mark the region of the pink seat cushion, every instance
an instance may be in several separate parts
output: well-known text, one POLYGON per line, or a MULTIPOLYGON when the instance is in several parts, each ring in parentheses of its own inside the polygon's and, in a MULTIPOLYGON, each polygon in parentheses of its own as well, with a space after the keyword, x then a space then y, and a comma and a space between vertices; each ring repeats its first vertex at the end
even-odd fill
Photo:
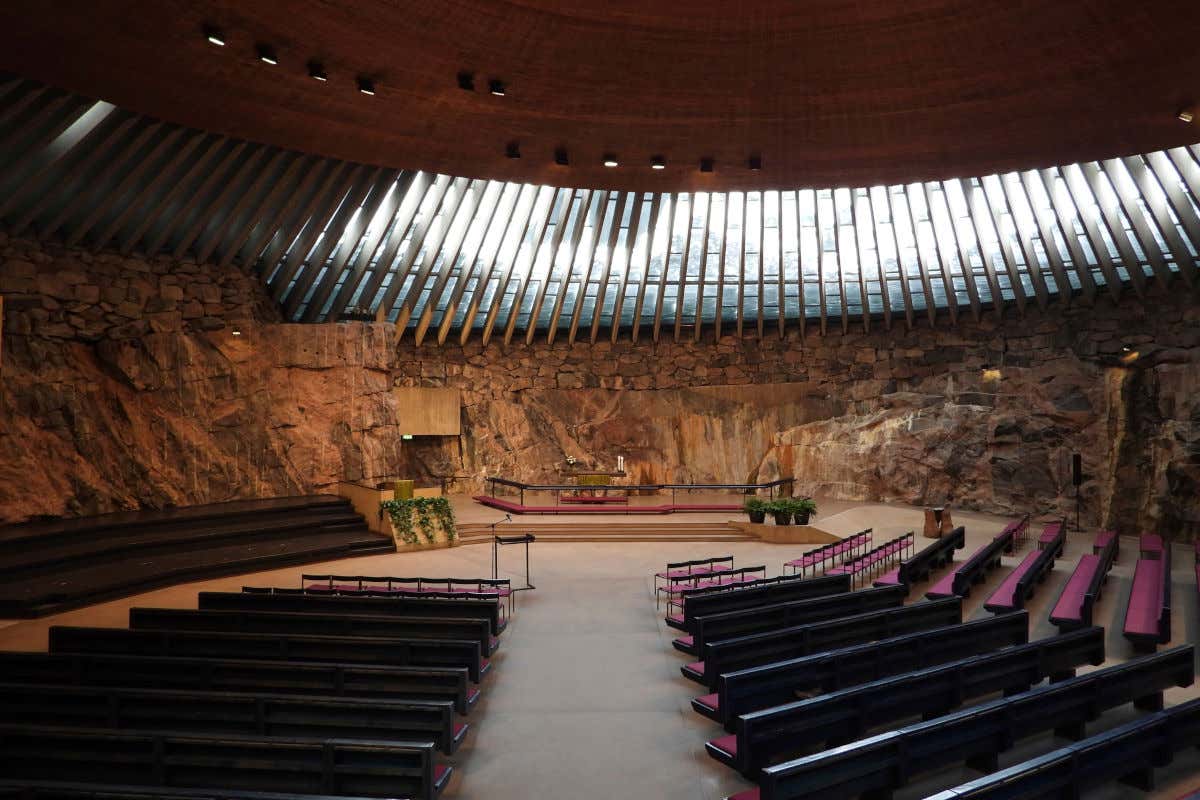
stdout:
POLYGON ((667 619, 673 622, 680 624, 684 623, 684 617, 681 615, 668 615, 667 619))
POLYGON ((1038 557, 1038 552, 1029 552, 1015 570, 1006 577, 985 603, 985 607, 994 607, 1012 608, 1015 602, 1015 594, 1017 583, 1031 567, 1033 563, 1038 557))
POLYGON ((1140 559, 1137 564, 1124 624, 1124 632, 1153 636, 1158 635, 1158 623, 1162 602, 1162 562, 1154 559, 1140 559))
POLYGON ((443 765, 434 765, 433 772, 434 781, 435 785, 440 785, 448 776, 452 769, 451 767, 443 765))
POLYGON ((490 659, 480 659, 480 673, 482 674, 487 671, 490 667, 490 659))
POLYGON ((694 646, 694 635, 687 635, 689 636, 679 637, 673 641, 682 646, 686 647, 690 647, 694 646))
POLYGON ((736 734, 732 734, 709 741, 706 744, 732 757, 736 758, 738 750, 736 734))
POLYGON ((719 695, 715 693, 710 694, 695 698, 695 702, 700 704, 715 711, 719 709, 719 695))
POLYGON ((452 727, 452 736, 456 741, 462 738, 469 726, 467 723, 455 723, 452 727))
POLYGON ((498 646, 499 642, 499 637, 489 637, 489 644, 490 648, 494 650, 498 646))
POLYGON ((1156 555, 1161 553, 1163 549, 1162 538, 1155 534, 1144 534, 1140 537, 1139 548, 1142 553, 1156 555))
POLYGON ((845 566, 840 567, 836 567, 826 571, 826 575, 833 575, 850 574, 851 570, 845 566))
POLYGON ((1040 545, 1046 545, 1052 543, 1058 536, 1061 530, 1061 526, 1058 522, 1045 527, 1038 540, 1040 545))
POLYGON ((1098 532, 1094 541, 1094 547, 1102 549, 1104 547, 1117 535, 1115 531, 1108 530, 1098 532))
POLYGON ((684 669, 699 675, 703 675, 705 666, 703 661, 697 661, 685 665, 684 669))
POLYGON ((941 579, 925 593, 928 598, 949 597, 954 595, 953 589, 954 571, 941 579))
POLYGON ((896 585, 900 583, 899 576, 899 567, 884 574, 875 580, 874 583, 876 586, 885 585, 896 585))
POLYGON ((728 796, 725 800, 760 800, 760 790, 758 786, 736 794, 728 796))
POLYGON ((473 688, 468 690, 467 695, 467 700, 468 704, 475 702, 481 694, 481 690, 477 688, 473 688))
POLYGON ((1081 558, 1066 585, 1057 603, 1051 613, 1051 619, 1072 620, 1081 620, 1083 600, 1091 580, 1099 566, 1100 560, 1096 555, 1084 554, 1081 558))

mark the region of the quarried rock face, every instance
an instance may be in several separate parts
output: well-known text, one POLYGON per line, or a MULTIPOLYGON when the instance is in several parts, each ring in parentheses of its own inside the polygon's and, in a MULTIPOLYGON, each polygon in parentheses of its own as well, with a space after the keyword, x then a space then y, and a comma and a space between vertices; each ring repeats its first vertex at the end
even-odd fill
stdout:
POLYGON ((1184 292, 1156 299, 1151 313, 1135 302, 1049 309, 944 327, 861 331, 773 335, 700 341, 535 343, 418 347, 388 324, 285 325, 256 277, 240 270, 67 250, 0 237, 0 289, 6 300, 0 407, 0 521, 326 490, 342 479, 375 482, 400 475, 475 493, 494 474, 532 482, 560 482, 569 456, 582 465, 610 468, 620 454, 638 482, 746 482, 794 476, 799 493, 867 500, 895 500, 1011 513, 1072 514, 1071 453, 1082 453, 1085 475, 1080 497, 1085 520, 1133 532, 1152 529, 1186 539, 1200 534, 1200 310, 1184 292), (400 440, 405 410, 393 387, 456 387, 462 398, 462 435, 400 440))

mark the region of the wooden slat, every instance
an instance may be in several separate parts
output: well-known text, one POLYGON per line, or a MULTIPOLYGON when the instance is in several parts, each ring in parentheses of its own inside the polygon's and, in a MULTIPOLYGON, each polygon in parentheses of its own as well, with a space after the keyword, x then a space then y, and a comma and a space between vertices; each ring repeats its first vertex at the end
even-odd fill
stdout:
MULTIPOLYGON (((139 222, 129 234, 120 242, 119 249, 122 254, 128 255, 154 222, 158 221, 169 233, 170 223, 177 215, 179 208, 174 205, 175 201, 208 166, 228 141, 227 137, 213 137, 204 151, 192 165, 180 176, 172 181, 171 188, 160 197, 158 201, 141 212, 139 222)), ((205 139, 208 134, 202 134, 199 138, 205 139)))
MULTIPOLYGON (((1179 273, 1190 287, 1194 288, 1197 283, 1196 274, 1197 266, 1171 215, 1169 194, 1163 191, 1160 184, 1146 162, 1140 156, 1122 159, 1123 164, 1140 191, 1140 195, 1144 200, 1167 244, 1179 269, 1179 273)), ((1196 225, 1197 236, 1200 237, 1200 225, 1196 225)), ((1176 217, 1183 225, 1183 219, 1177 213, 1176 217)), ((1184 231, 1188 230, 1184 224, 1184 231)), ((1188 232, 1189 239, 1192 233, 1188 232)))
MULTIPOLYGON (((1096 221, 1081 208, 1081 198, 1087 192, 1082 177, 1068 169, 1062 173, 1075 213, 1083 228, 1087 239, 1110 288, 1114 301, 1118 300, 1123 287, 1096 221)), ((1051 170, 1042 170, 1046 178, 1055 173, 1051 170)), ((1058 200, 1052 192, 1051 198, 1058 210, 1058 200)), ((1133 284, 1136 291, 1139 284, 1134 280, 1133 284)), ((1062 218, 1061 209, 1058 216, 1062 218)), ((1139 296, 1143 293, 1139 291, 1139 296)))
MULTIPOLYGON (((498 241, 498 245, 490 254, 485 256, 486 266, 481 269, 475 290, 471 293, 460 330, 460 344, 465 343, 470 334, 480 305, 490 283, 500 254, 512 231, 519 230, 507 271, 509 275, 519 255, 521 245, 529 231, 529 225, 540 193, 537 186, 527 184, 519 187, 510 213, 506 215, 505 228, 498 241)), ((438 344, 443 344, 451 327, 453 314, 448 312, 444 317, 439 329, 438 344)), ((463 296, 464 281, 456 289, 456 294, 452 302, 456 312, 463 296)), ((501 287, 501 280, 497 279, 497 292, 501 287)))
MULTIPOLYGON (((983 212, 975 196, 975 189, 967 179, 959 179, 958 184, 968 207, 968 216, 974 233, 976 249, 978 253, 992 297, 992 306, 997 318, 1002 318, 1004 310, 1004 297, 998 281, 991 255, 985 249, 985 244, 979 220, 983 212)), ((1002 248, 1001 257, 1005 259, 1002 248)), ((1014 298, 1017 290, 1014 286, 1014 298)))
MULTIPOLYGON (((866 191, 867 210, 870 215, 870 227, 876 262, 876 276, 880 286, 880 295, 883 312, 885 330, 891 331, 893 322, 891 304, 883 262, 883 257, 879 246, 878 227, 875 218, 874 204, 870 186, 866 191)), ((820 247, 819 232, 818 230, 818 248, 820 247)))
POLYGON ((393 278, 375 309, 376 321, 386 321, 402 287, 401 270, 407 270, 416 253, 428 232, 428 225, 450 186, 451 180, 438 180, 437 176, 424 172, 419 172, 414 180, 414 188, 410 198, 406 196, 401 202, 387 242, 382 246, 369 280, 360 296, 360 304, 369 309, 388 275, 393 278), (393 271, 392 267, 407 236, 409 240, 410 248, 393 271), (420 219, 416 218, 427 201, 433 201, 430 216, 420 219))
POLYGON ((914 309, 911 297, 907 274, 904 264, 903 257, 896 228, 896 219, 892 203, 890 187, 884 189, 883 193, 886 199, 893 243, 895 249, 897 273, 900 279, 902 294, 905 306, 905 312, 906 328, 911 331, 914 326, 914 309))
MULTIPOLYGON (((532 272, 536 266, 540 249, 546 233, 550 226, 549 222, 560 197, 569 198, 571 190, 556 188, 549 195, 545 216, 538 214, 535 201, 522 242, 528 236, 532 243, 529 249, 529 267, 524 278, 518 278, 518 283, 513 293, 506 324, 506 342, 508 337, 508 330, 514 325, 524 299, 532 272)), ((503 281, 494 294, 485 319, 482 335, 482 341, 485 347, 490 340, 496 322, 515 271, 520 252, 520 248, 510 263, 503 281)), ((465 345, 469 332, 468 328, 464 333, 461 342, 465 345)), ((569 200, 564 200, 562 206, 569 210, 569 200)))
MULTIPOLYGON (((659 280, 659 290, 655 312, 652 333, 652 341, 657 343, 659 339, 665 294, 668 279, 671 248, 674 237, 674 228, 681 201, 679 195, 674 195, 667 238, 667 247, 659 280)), ((688 209, 690 215, 690 202, 688 209)))
MULTIPOLYGON (((1109 175, 1103 164, 1087 164, 1090 169, 1089 180, 1094 183, 1093 193, 1099 193, 1101 171, 1105 174, 1116 196, 1116 200, 1132 227, 1134 236, 1152 268, 1161 290, 1165 291, 1172 281, 1172 275, 1150 226, 1156 224, 1147 218, 1138 202, 1137 191, 1122 181, 1118 173, 1120 166, 1116 160, 1107 162, 1113 174, 1109 175)), ((1110 209, 1110 226, 1115 222, 1120 226, 1120 220, 1116 213, 1116 209, 1110 209)), ((1141 269, 1140 263, 1137 268, 1141 269)))
MULTIPOLYGON (((77 152, 77 147, 60 147, 55 150, 48 151, 48 146, 85 115, 94 104, 77 98, 68 104, 63 97, 62 113, 54 124, 50 126, 34 141, 22 148, 19 161, 7 168, 0 168, 0 175, 5 176, 4 183, 15 182, 0 200, 0 218, 6 217, 20 199, 29 191, 35 198, 39 195, 32 190, 41 187, 47 177, 65 160, 77 152), (29 161, 29 169, 26 173, 21 161, 29 161)), ((95 132, 94 127, 89 136, 95 132)))
POLYGON ((271 243, 283 237, 285 231, 291 230, 292 216, 303 201, 314 193, 314 185, 324 174, 340 169, 340 162, 312 157, 302 157, 295 162, 304 173, 297 185, 278 184, 274 189, 281 194, 275 199, 274 191, 268 198, 265 207, 272 210, 261 221, 251 224, 245 236, 245 241, 231 247, 222 257, 220 263, 225 266, 240 255, 242 265, 255 266, 266 263, 259 258, 271 243))
MULTIPOLYGON (((721 246, 719 254, 714 324, 714 342, 720 342, 722 335, 725 268, 726 264, 727 253, 730 195, 726 192, 724 199, 721 226, 721 246)), ((803 336, 803 323, 801 329, 803 336)), ((699 324, 697 332, 699 334, 699 324)))
MULTIPOLYGON (((575 262, 578 255, 578 247, 582 240, 586 226, 581 215, 579 224, 573 232, 571 249, 566 274, 561 282, 547 330, 547 343, 552 345, 556 337, 561 313, 564 306, 568 288, 571 285, 575 262)), ((594 251, 607 207, 609 192, 605 191, 592 192, 589 204, 591 224, 593 231, 591 245, 589 249, 589 269, 591 262, 591 255, 594 251)), ((576 293, 576 309, 580 299, 580 293, 576 293)))
POLYGON ((1052 265, 1057 264, 1056 280, 1061 280, 1059 292, 1073 293, 1073 288, 1065 276, 1066 267, 1054 236, 1054 230, 1059 231, 1069 251, 1085 302, 1090 303, 1094 302, 1097 288, 1089 266, 1080 247, 1073 230, 1068 231, 1063 227, 1055 211, 1054 201, 1041 173, 1033 169, 1020 174, 1026 190, 1026 194, 1038 225, 1040 237, 1052 265), (1051 209, 1040 209, 1035 201, 1036 194, 1034 187, 1040 187, 1050 200, 1051 209))
POLYGON ((679 341, 682 329, 684 309, 684 295, 687 284, 687 273, 696 203, 699 193, 693 192, 689 198, 688 217, 681 258, 679 278, 677 288, 674 331, 674 340, 679 341))
POLYGON ((226 170, 231 169, 246 146, 246 142, 236 141, 217 164, 201 181, 199 185, 176 211, 162 221, 161 229, 147 244, 145 250, 147 256, 152 257, 157 254, 167 239, 179 224, 185 224, 188 217, 208 193, 225 175, 226 170))
MULTIPOLYGON (((1015 194, 1005 175, 999 175, 998 179, 1012 223, 1017 243, 1020 248, 1035 294, 1035 298, 1040 309, 1044 311, 1048 307, 1049 292, 1032 238, 1028 232, 1023 230, 1018 221, 1018 215, 1014 198, 1015 194)), ((1070 291, 1063 293, 1063 302, 1069 304, 1071 296, 1070 291)), ((1027 206, 1032 209, 1031 201, 1027 206)))
MULTIPOLYGON (((576 190, 569 189, 561 207, 561 214, 555 226, 549 249, 546 271, 540 282, 526 325, 525 334, 526 344, 532 343, 538 317, 555 270, 559 253, 573 210, 576 206, 576 190)), ((533 277, 533 271, 537 266, 536 254, 531 267, 531 272, 521 296, 514 298, 514 305, 506 325, 504 344, 509 344, 517 323, 524 296, 533 277)), ((579 198, 578 207, 580 220, 585 212, 588 196, 584 191, 579 198)))
MULTIPOLYGON (((697 293, 697 303, 693 336, 693 341, 698 342, 702 339, 704 299, 704 293, 707 283, 706 277, 709 253, 709 240, 712 230, 712 217, 711 212, 714 195, 710 194, 705 228, 704 241, 697 293)), ((726 221, 728 212, 728 198, 722 195, 721 228, 721 243, 717 263, 718 275, 722 277, 725 248, 726 221)), ((721 298, 718 288, 714 310, 714 341, 718 341, 720 336, 721 298)))
POLYGON ((180 260, 206 227, 210 223, 212 214, 219 213, 226 208, 233 195, 242 190, 243 184, 256 169, 267 149, 259 145, 239 167, 224 179, 224 185, 212 201, 198 208, 195 221, 181 234, 174 251, 174 257, 180 260))
MULTIPOLYGON (((648 268, 652 255, 652 251, 662 202, 668 196, 661 193, 655 193, 652 199, 647 241, 641 279, 639 283, 630 333, 631 341, 637 343, 645 294, 648 284, 648 268)), ((668 198, 667 203, 671 202, 668 198)))
MULTIPOLYGON (((618 337, 621 324, 621 318, 630 270, 632 264, 634 244, 636 240, 644 205, 644 193, 637 191, 634 195, 634 203, 631 211, 629 227, 627 231, 625 243, 626 251, 625 265, 614 301, 613 311, 610 320, 610 340, 615 343, 618 337)), ((594 324, 592 334, 592 344, 596 341, 599 327, 594 324)), ((599 314, 594 317, 594 322, 601 319, 599 314)), ((602 299, 606 298, 606 292, 602 299)))
MULTIPOLYGON (((603 272, 597 288, 597 292, 590 329, 589 342, 593 345, 597 338, 603 314, 603 308, 607 293, 607 288, 611 275, 611 268, 622 225, 625 209, 628 204, 629 193, 621 192, 619 196, 608 244, 606 248, 606 256, 603 272)), ((640 196, 635 201, 634 207, 631 211, 630 230, 634 224, 633 213, 640 208, 640 196)), ((631 243, 627 232, 626 247, 628 248, 631 243)), ((573 332, 569 340, 572 344, 575 339, 573 332)), ((573 321, 573 327, 578 326, 573 321)))
POLYGON ((740 252, 739 269, 740 274, 738 282, 736 336, 741 340, 744 330, 744 294, 746 274, 746 223, 748 215, 748 193, 742 192, 740 231, 740 252))
MULTIPOLYGON (((1086 162, 1071 170, 1072 175, 1078 170, 1100 211, 1100 218, 1094 221, 1097 226, 1104 225, 1119 254, 1134 287, 1140 297, 1144 296, 1146 288, 1146 277, 1142 266, 1126 235, 1117 207, 1106 204, 1101 190, 1099 168, 1092 162, 1086 162)), ((1152 240, 1151 245, 1157 250, 1157 245, 1152 240)), ((1084 191, 1084 186, 1080 185, 1080 192, 1084 191)))
MULTIPOLYGON (((252 180, 247 188, 236 201, 233 207, 216 227, 206 235, 202 235, 197 241, 196 256, 199 263, 208 261, 214 250, 228 235, 229 230, 245 215, 253 202, 259 196, 267 182, 280 183, 284 177, 276 174, 280 165, 289 154, 288 151, 278 150, 252 180)), ((293 163, 299 162, 298 157, 293 163)))

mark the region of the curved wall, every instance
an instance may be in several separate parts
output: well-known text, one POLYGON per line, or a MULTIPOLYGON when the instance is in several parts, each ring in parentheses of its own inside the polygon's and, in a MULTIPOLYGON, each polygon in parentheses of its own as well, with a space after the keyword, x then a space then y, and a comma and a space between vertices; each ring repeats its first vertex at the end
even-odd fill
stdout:
POLYGON ((531 480, 555 478, 566 456, 606 466, 620 453, 636 476, 656 480, 737 480, 795 474, 799 491, 850 498, 934 502, 1007 513, 1071 511, 1070 453, 1085 457, 1084 514, 1090 522, 1193 538, 1200 527, 1200 310, 1186 294, 1043 313, 1032 308, 1024 319, 961 321, 957 328, 858 332, 757 339, 751 334, 695 341, 502 344, 471 341, 461 348, 419 348, 388 324, 286 325, 256 280, 240 270, 63 248, 0 235, 0 289, 6 304, 0 404, 0 520, 320 490, 341 479, 372 481, 398 475, 445 481, 453 491, 478 491, 485 475, 504 474, 531 480), (458 437, 399 440, 403 409, 391 387, 454 386, 463 394, 463 434, 458 437))

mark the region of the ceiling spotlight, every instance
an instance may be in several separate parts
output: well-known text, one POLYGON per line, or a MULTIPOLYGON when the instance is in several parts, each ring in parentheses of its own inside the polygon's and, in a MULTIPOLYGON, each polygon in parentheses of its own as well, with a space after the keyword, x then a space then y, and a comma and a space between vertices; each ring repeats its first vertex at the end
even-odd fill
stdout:
POLYGON ((755 155, 749 156, 748 163, 749 169, 753 171, 758 171, 762 169, 762 163, 761 156, 755 155))
POLYGON ((204 31, 207 41, 218 46, 224 46, 226 42, 224 35, 220 30, 214 26, 205 26, 204 31))
POLYGON ((714 159, 710 157, 705 157, 700 160, 700 172, 709 173, 713 172, 714 166, 714 159))
POLYGON ((233 328, 230 332, 231 336, 239 337, 242 335, 242 331, 237 328, 233 328))
POLYGON ((328 75, 321 63, 316 61, 310 61, 308 64, 308 72, 309 76, 319 81, 324 82, 328 80, 328 75))
POLYGON ((615 155, 610 154, 606 154, 603 158, 602 162, 604 166, 610 168, 617 167, 619 163, 615 155))
POLYGON ((260 44, 256 46, 257 56, 261 62, 271 65, 278 65, 278 59, 274 50, 271 46, 264 44, 260 44))
POLYGON ((374 96, 376 92, 374 83, 371 79, 361 76, 357 78, 358 90, 362 93, 367 95, 374 96))
POLYGON ((499 96, 505 96, 506 92, 506 88, 504 82, 498 79, 491 79, 489 82, 489 91, 492 95, 499 96))
POLYGON ((1195 115, 1194 109, 1189 107, 1180 110, 1177 116, 1182 122, 1189 123, 1193 122, 1195 115))
POLYGON ((554 163, 560 166, 569 166, 569 161, 568 154, 565 148, 560 147, 555 149, 554 154, 554 163))
POLYGON ((1122 346, 1121 351, 1125 353, 1131 352, 1133 348, 1132 347, 1132 346, 1127 344, 1122 346))
POLYGON ((661 156, 653 156, 651 159, 651 168, 657 170, 661 170, 665 169, 665 159, 661 156))
POLYGON ((515 142, 509 142, 506 146, 505 153, 507 158, 512 159, 517 159, 521 157, 521 154, 519 148, 519 143, 514 141, 515 142))
POLYGON ((474 80, 474 75, 470 72, 464 71, 457 74, 457 81, 459 88, 468 91, 475 91, 474 80))

